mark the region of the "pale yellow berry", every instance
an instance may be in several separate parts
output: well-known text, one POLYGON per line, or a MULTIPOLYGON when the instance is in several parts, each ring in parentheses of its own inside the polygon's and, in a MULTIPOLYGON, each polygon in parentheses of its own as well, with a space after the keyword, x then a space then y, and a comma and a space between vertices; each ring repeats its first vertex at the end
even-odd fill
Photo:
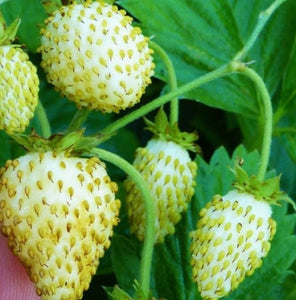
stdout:
MULTIPOLYGON (((177 144, 173 142, 169 142, 156 139, 152 139, 148 143, 146 147, 137 149, 135 159, 133 165, 141 174, 147 183, 154 201, 156 211, 155 228, 155 243, 163 242, 166 235, 175 233, 175 225, 181 220, 181 215, 187 208, 188 203, 191 199, 194 193, 195 177, 197 168, 195 162, 192 162, 187 151, 177 144)), ((131 232, 135 234, 138 239, 143 240, 145 236, 145 224, 146 220, 145 213, 145 205, 140 191, 131 178, 128 178, 125 183, 127 194, 126 202, 131 232)))
POLYGON ((122 10, 118 10, 116 6, 112 6, 100 0, 92 2, 88 0, 83 4, 78 4, 63 6, 45 21, 45 27, 41 31, 42 36, 39 50, 42 55, 42 66, 47 74, 47 79, 65 96, 76 103, 79 108, 85 107, 92 110, 100 110, 104 112, 118 112, 134 105, 139 101, 146 88, 151 82, 154 66, 152 59, 152 51, 148 46, 148 41, 139 28, 132 25, 132 19, 124 14, 122 10))
POLYGON ((216 195, 200 212, 200 218, 197 223, 197 229, 191 233, 192 243, 190 249, 192 256, 191 263, 193 270, 193 280, 198 284, 198 288, 201 294, 204 299, 215 299, 223 297, 233 290, 236 289, 246 276, 251 276, 255 270, 262 265, 262 258, 266 256, 270 249, 270 242, 273 237, 275 230, 275 223, 271 216, 271 207, 265 202, 256 200, 252 195, 240 193, 235 190, 228 192, 225 196, 216 195))
POLYGON ((31 63, 27 54, 20 48, 8 45, 0 47, 0 126, 0 130, 5 130, 8 134, 17 133, 23 133, 28 126, 34 114, 34 111, 38 103, 39 81, 36 67, 31 63))

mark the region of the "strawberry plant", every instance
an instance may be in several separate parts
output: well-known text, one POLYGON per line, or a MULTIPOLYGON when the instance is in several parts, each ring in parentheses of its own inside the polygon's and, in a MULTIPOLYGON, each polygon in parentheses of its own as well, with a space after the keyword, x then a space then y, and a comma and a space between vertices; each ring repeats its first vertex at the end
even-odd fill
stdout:
POLYGON ((6 283, 5 276, 15 271, 6 261, 4 254, 7 246, 22 265, 28 284, 34 288, 36 299, 164 299, 173 300, 218 299, 293 300, 296 296, 296 189, 295 68, 296 4, 294 0, 209 1, 103 0, 8 0, 0 2, 0 82, 1 88, 0 111, 0 229, 5 248, 0 248, 0 299, 10 299, 19 286, 17 281, 6 283))

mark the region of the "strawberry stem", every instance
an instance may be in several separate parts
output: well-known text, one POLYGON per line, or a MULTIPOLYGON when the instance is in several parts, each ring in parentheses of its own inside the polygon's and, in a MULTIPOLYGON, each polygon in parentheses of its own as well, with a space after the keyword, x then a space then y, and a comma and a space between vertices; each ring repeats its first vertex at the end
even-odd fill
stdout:
POLYGON ((181 86, 164 95, 159 97, 135 110, 121 118, 117 120, 100 131, 100 133, 111 133, 116 131, 124 127, 128 124, 142 117, 148 113, 154 110, 168 102, 173 98, 181 95, 186 93, 191 90, 201 86, 209 82, 221 77, 228 75, 234 71, 231 62, 202 76, 197 78, 192 81, 181 86))
POLYGON ((51 129, 50 124, 48 119, 44 108, 43 105, 39 99, 35 112, 37 117, 39 121, 40 126, 41 134, 43 137, 48 138, 51 134, 51 129))
POLYGON ((261 103, 263 106, 263 112, 262 114, 264 119, 263 122, 264 126, 263 131, 263 138, 261 152, 261 163, 258 172, 257 177, 259 181, 263 181, 265 176, 266 171, 268 166, 272 137, 273 118, 273 114, 271 101, 270 96, 267 89, 265 84, 261 77, 252 69, 248 68, 244 63, 234 62, 234 68, 239 72, 247 77, 252 80, 255 85, 260 97, 261 103))
POLYGON ((150 286, 150 274, 153 251, 154 241, 154 229, 155 211, 151 194, 147 184, 140 173, 129 163, 125 160, 119 156, 115 154, 105 150, 97 148, 94 148, 89 151, 83 154, 90 155, 88 154, 94 155, 103 160, 105 160, 113 164, 121 169, 132 178, 132 179, 137 185, 142 194, 145 204, 146 223, 145 232, 145 237, 142 250, 140 270, 140 279, 139 281, 146 300, 148 298, 150 286))
POLYGON ((242 49, 237 53, 233 59, 234 60, 240 60, 244 59, 247 54, 251 48, 252 48, 263 29, 265 25, 271 16, 278 7, 285 2, 287 1, 285 0, 276 0, 265 10, 260 13, 258 19, 258 21, 252 33, 242 49))
MULTIPOLYGON (((149 43, 152 49, 156 51, 159 55, 163 61, 166 67, 168 74, 168 84, 170 88, 171 91, 177 89, 177 82, 175 70, 173 64, 171 60, 164 49, 157 44, 157 43, 150 41, 149 43)), ((176 97, 175 97, 171 100, 170 105, 170 125, 172 126, 176 123, 178 122, 179 108, 178 98, 176 97)))

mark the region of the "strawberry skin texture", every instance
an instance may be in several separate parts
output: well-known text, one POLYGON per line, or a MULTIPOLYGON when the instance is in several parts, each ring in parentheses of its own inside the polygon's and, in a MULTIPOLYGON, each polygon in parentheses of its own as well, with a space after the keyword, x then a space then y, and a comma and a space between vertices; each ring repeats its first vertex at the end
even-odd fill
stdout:
POLYGON ((100 1, 87 1, 83 4, 74 4, 62 7, 46 20, 46 26, 42 30, 41 46, 39 50, 42 55, 42 66, 46 71, 48 80, 65 96, 76 103, 79 108, 84 107, 93 110, 100 110, 104 112, 116 112, 136 104, 140 99, 147 85, 151 83, 150 78, 153 74, 152 51, 148 46, 148 39, 142 35, 140 28, 131 26, 132 18, 125 16, 125 11, 100 1))
POLYGON ((0 130, 5 130, 8 134, 17 133, 22 133, 27 127, 34 114, 34 111, 38 103, 39 81, 36 68, 29 60, 28 55, 20 48, 8 45, 6 46, 0 46, 0 116, 0 130))
POLYGON ((245 193, 241 193, 236 190, 232 190, 224 196, 217 195, 200 211, 200 218, 197 224, 197 230, 191 233, 192 239, 191 249, 192 257, 191 263, 193 268, 193 279, 198 285, 199 290, 203 299, 215 299, 226 296, 230 292, 238 287, 245 277, 252 275, 256 268, 262 267, 262 258, 268 254, 270 247, 270 243, 276 231, 276 223, 271 217, 272 211, 270 205, 265 202, 256 200, 252 195, 245 193))
MULTIPOLYGON (((197 167, 196 163, 190 159, 188 152, 179 145, 173 142, 164 141, 157 139, 153 139, 148 142, 145 148, 137 148, 136 155, 133 165, 141 174, 148 185, 153 199, 154 197, 156 214, 155 223, 155 243, 163 242, 166 235, 175 233, 175 224, 179 222, 181 218, 181 213, 185 211, 194 193, 195 178, 197 167)), ((145 211, 144 202, 140 191, 132 180, 128 178, 125 183, 127 194, 126 203, 131 232, 136 235, 137 238, 142 241, 145 236, 145 211)))
POLYGON ((0 223, 1 231, 8 239, 8 245, 23 263, 32 281, 36 287, 36 293, 43 299, 81 299, 84 290, 88 289, 92 276, 96 271, 99 261, 110 244, 110 238, 113 233, 113 226, 117 225, 120 205, 120 201, 115 199, 116 183, 112 182, 106 172, 104 164, 98 158, 81 158, 71 157, 64 153, 49 152, 40 153, 29 153, 15 160, 7 161, 5 166, 0 170, 0 223))

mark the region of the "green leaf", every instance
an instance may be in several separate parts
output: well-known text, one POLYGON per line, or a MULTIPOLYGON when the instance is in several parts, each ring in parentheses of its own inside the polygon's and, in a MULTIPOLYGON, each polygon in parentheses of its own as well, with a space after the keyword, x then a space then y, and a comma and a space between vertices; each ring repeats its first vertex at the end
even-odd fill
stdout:
POLYGON ((25 0, 27 1, 19 0, 11 0, 4 3, 1 7, 2 12, 8 24, 17 18, 21 18, 21 23, 19 29, 17 33, 17 37, 19 38, 19 42, 25 45, 30 51, 35 52, 40 44, 40 36, 39 32, 40 30, 40 26, 42 25, 46 15, 40 0, 25 0))
POLYGON ((4 165, 5 161, 11 158, 11 142, 8 135, 3 131, 0 131, 0 140, 1 144, 0 159, 0 166, 4 165))
MULTIPOLYGON (((177 0, 173 3, 169 0, 145 0, 141 1, 129 0, 120 0, 120 4, 139 20, 145 34, 152 37, 169 55, 176 70, 179 85, 186 83, 230 61, 234 56, 241 49, 254 28, 261 11, 267 8, 273 2, 270 0, 235 1, 231 0, 216 1, 212 0, 207 1, 199 0, 191 1, 177 0)), ((266 81, 270 92, 274 93, 278 85, 289 56, 295 33, 295 2, 288 0, 272 17, 246 61, 256 61, 254 67, 266 81), (278 47, 274 41, 280 36, 284 47, 278 47)), ((231 75, 226 78, 217 80, 188 93, 184 97, 197 100, 208 105, 229 111, 244 114, 244 116, 255 117, 258 113, 257 96, 253 86, 248 80, 238 75, 231 75)), ((156 77, 166 80, 166 76, 162 62, 156 56, 156 77)))
MULTIPOLYGON (((291 195, 295 199, 296 188, 295 190, 296 183, 296 172, 295 163, 292 161, 283 145, 283 141, 282 141, 285 137, 275 138, 273 140, 270 159, 270 167, 276 169, 279 175, 281 173, 281 184, 282 190, 291 195)), ((293 149, 296 151, 296 148, 293 149)))
POLYGON ((296 68, 296 40, 295 38, 293 48, 291 54, 284 77, 283 81, 279 107, 284 106, 284 109, 289 110, 289 106, 288 106, 290 103, 290 108, 295 108, 296 103, 295 98, 296 100, 296 84, 295 80, 296 68))
MULTIPOLYGON (((191 300, 200 299, 196 285, 192 280, 191 276, 190 257, 190 243, 189 232, 196 229, 196 224, 199 217, 199 212, 214 195, 218 193, 223 195, 233 188, 234 174, 230 170, 236 162, 238 157, 244 161, 244 166, 248 174, 256 174, 260 161, 260 156, 258 152, 254 152, 248 153, 243 146, 239 146, 230 158, 224 148, 220 148, 216 150, 211 159, 209 164, 204 161, 201 157, 197 157, 197 162, 199 166, 197 177, 196 193, 187 212, 183 216, 182 221, 176 226, 176 235, 167 237, 164 244, 158 245, 155 248, 152 272, 152 279, 153 295, 160 297, 164 297, 171 300, 191 300)), ((266 299, 276 299, 274 295, 277 289, 288 273, 288 269, 296 258, 296 254, 293 250, 296 246, 296 238, 293 232, 295 227, 296 215, 287 215, 286 210, 286 206, 282 207, 277 207, 273 206, 273 216, 277 223, 277 233, 272 243, 272 247, 270 253, 264 260, 263 267, 255 272, 253 276, 246 278, 238 289, 225 298, 229 300, 266 299)), ((268 176, 275 176, 272 172, 268 176)))
POLYGON ((134 280, 138 278, 139 274, 140 258, 140 254, 141 248, 139 243, 133 239, 132 239, 120 234, 115 234, 112 239, 111 256, 112 263, 116 277, 119 283, 120 288, 126 292, 131 295, 134 293, 134 288, 133 286, 134 280))

